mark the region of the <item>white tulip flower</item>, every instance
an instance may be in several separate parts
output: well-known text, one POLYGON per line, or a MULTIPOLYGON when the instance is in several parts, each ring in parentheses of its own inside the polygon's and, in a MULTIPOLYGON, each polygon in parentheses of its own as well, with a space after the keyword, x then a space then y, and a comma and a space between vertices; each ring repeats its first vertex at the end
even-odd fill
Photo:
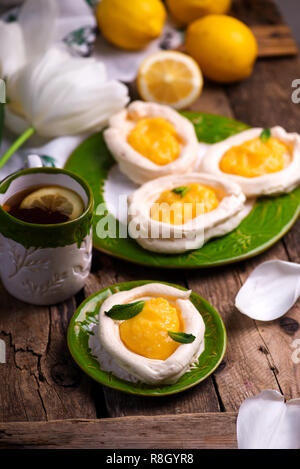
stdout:
POLYGON ((104 126, 110 116, 124 107, 128 101, 128 91, 126 86, 115 80, 107 80, 105 65, 91 58, 85 59, 71 56, 65 51, 56 47, 52 47, 40 58, 27 65, 11 77, 7 85, 7 94, 9 101, 6 112, 6 125, 12 130, 19 133, 23 132, 29 127, 33 127, 40 136, 53 137, 91 132, 98 130, 104 126))
POLYGON ((6 107, 5 120, 6 126, 13 131, 22 135, 0 160, 0 169, 19 146, 35 132, 47 138, 69 135, 83 134, 100 130, 107 122, 110 116, 123 108, 129 101, 127 86, 117 81, 107 79, 105 66, 101 63, 92 58, 86 59, 71 56, 66 51, 57 47, 53 47, 41 57, 26 65, 10 77, 7 83, 7 89, 8 103, 6 107))

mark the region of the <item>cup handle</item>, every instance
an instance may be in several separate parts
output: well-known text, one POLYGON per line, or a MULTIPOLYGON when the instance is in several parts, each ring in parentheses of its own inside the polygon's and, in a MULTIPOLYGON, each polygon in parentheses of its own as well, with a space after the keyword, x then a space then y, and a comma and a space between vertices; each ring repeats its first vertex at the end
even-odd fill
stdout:
POLYGON ((29 168, 38 168, 43 167, 43 163, 40 157, 41 156, 39 156, 35 154, 32 154, 27 156, 27 162, 26 166, 29 168))

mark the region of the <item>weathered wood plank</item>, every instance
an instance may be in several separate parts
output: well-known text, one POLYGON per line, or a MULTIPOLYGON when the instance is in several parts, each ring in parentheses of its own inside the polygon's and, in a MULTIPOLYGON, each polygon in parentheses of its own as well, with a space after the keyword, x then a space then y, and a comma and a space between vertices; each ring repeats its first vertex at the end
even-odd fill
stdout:
POLYGON ((212 378, 209 378, 191 389, 179 394, 162 397, 145 397, 129 396, 114 390, 106 390, 105 395, 108 415, 111 417, 116 417, 144 415, 182 414, 191 412, 195 413, 208 412, 218 412, 220 408, 216 395, 212 378))
POLYGON ((292 103, 292 81, 296 78, 300 76, 300 58, 280 59, 271 59, 267 61, 258 61, 255 66, 255 70, 252 76, 245 81, 235 85, 228 86, 226 89, 227 95, 236 117, 252 126, 266 126, 271 127, 279 124, 289 131, 300 131, 299 112, 299 104, 292 103))
POLYGON ((94 420, 77 419, 43 422, 34 422, 26 423, 22 422, 0 423, 0 449, 7 448, 72 449, 148 449, 236 449, 236 413, 209 413, 207 414, 191 414, 144 417, 129 417, 94 420))
POLYGON ((6 342, 6 363, 0 363, 0 421, 23 420, 41 420, 77 417, 95 418, 96 414, 94 403, 89 392, 90 382, 85 376, 81 374, 71 359, 66 344, 66 329, 70 317, 73 313, 75 305, 73 300, 52 308, 30 306, 14 299, 0 285, 0 337, 6 342))
POLYGON ((275 4, 272 0, 233 0, 232 8, 230 13, 246 23, 251 26, 254 25, 273 25, 284 24, 283 19, 275 4))
POLYGON ((298 50, 297 45, 291 33, 290 28, 286 25, 258 25, 251 28, 257 40, 258 44, 258 55, 260 58, 273 57, 283 56, 298 55, 299 51, 298 50))
POLYGON ((233 117, 233 112, 229 102, 228 98, 223 89, 219 86, 210 82, 205 81, 203 90, 200 96, 189 108, 190 111, 204 112, 223 115, 229 117, 233 117))
MULTIPOLYGON (((299 114, 299 105, 292 103, 291 97, 293 90, 292 85, 292 81, 300 76, 300 57, 280 58, 265 60, 258 60, 255 66, 254 72, 247 80, 225 88, 231 106, 236 117, 250 125, 255 126, 261 125, 270 127, 276 125, 281 125, 289 131, 300 131, 299 114)), ((258 2, 255 0, 244 1, 238 0, 234 3, 233 13, 248 24, 251 25, 259 23, 264 24, 282 24, 283 20, 275 5, 269 0, 263 0, 258 2)))
POLYGON ((284 244, 290 261, 300 263, 300 220, 299 218, 297 222, 294 226, 291 231, 288 232, 284 239, 284 244))

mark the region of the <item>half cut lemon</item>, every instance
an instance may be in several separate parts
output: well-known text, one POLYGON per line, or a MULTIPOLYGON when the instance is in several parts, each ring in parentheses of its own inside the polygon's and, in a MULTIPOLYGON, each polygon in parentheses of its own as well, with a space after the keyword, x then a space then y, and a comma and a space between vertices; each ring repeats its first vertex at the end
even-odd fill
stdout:
POLYGON ((187 107, 193 103, 199 96, 202 90, 203 84, 203 78, 201 70, 195 60, 183 53, 175 51, 160 51, 149 56, 143 61, 139 68, 137 80, 138 89, 141 96, 145 101, 153 101, 157 103, 171 106, 176 109, 182 109, 187 107))

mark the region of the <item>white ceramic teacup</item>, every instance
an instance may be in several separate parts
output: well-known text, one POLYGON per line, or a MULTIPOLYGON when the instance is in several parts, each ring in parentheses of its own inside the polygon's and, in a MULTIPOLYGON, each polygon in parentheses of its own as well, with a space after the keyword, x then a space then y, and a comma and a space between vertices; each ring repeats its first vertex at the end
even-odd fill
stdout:
POLYGON ((10 294, 25 302, 40 305, 49 305, 63 301, 75 294, 83 287, 90 270, 92 253, 92 236, 93 196, 89 186, 80 177, 63 169, 51 168, 33 168, 20 171, 9 176, 0 183, 0 272, 2 283, 10 294), (31 187, 41 186, 61 186, 75 191, 83 200, 85 209, 82 215, 76 219, 62 223, 47 225, 27 223, 15 218, 2 208, 3 204, 15 194, 31 187))

